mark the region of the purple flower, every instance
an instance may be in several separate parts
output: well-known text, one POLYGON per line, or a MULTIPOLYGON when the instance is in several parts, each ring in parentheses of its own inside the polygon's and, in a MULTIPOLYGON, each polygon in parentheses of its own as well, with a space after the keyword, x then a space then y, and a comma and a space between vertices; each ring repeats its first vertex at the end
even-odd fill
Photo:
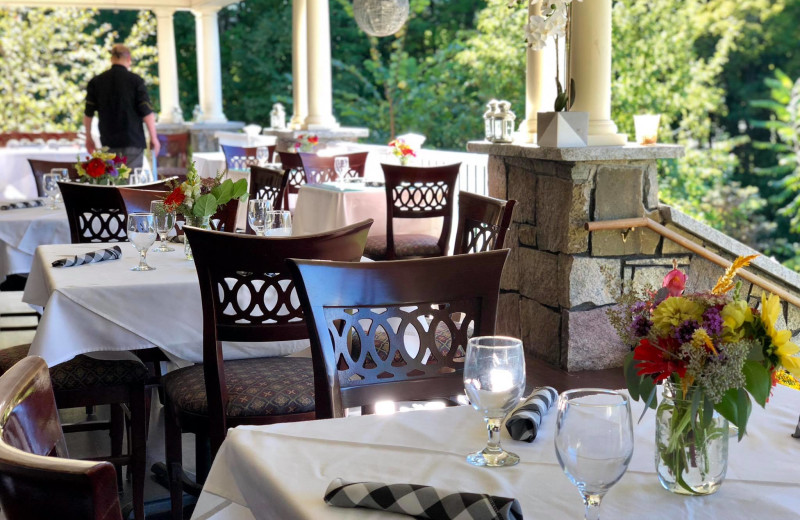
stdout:
POLYGON ((716 307, 710 307, 703 313, 703 319, 704 327, 710 336, 718 336, 722 335, 723 321, 720 314, 720 309, 716 307))
POLYGON ((694 333, 699 327, 699 323, 695 320, 686 320, 680 325, 674 329, 673 337, 681 344, 687 343, 691 341, 694 333))
POLYGON ((634 302, 630 309, 633 314, 636 314, 642 312, 646 307, 646 302, 640 301, 634 302))
POLYGON ((117 169, 115 167, 111 167, 113 168, 107 169, 107 173, 112 177, 117 177, 119 173, 117 169))
POLYGON ((652 327, 652 322, 643 315, 638 315, 634 317, 634 318, 632 323, 630 327, 632 334, 637 337, 644 337, 648 335, 651 327, 652 327))

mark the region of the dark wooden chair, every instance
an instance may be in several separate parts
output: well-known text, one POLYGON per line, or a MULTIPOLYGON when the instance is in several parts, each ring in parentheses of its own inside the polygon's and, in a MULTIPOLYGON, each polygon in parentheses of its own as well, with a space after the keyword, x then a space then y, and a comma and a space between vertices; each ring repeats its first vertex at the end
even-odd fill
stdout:
POLYGON ((239 205, 239 200, 233 199, 224 205, 219 207, 216 213, 211 218, 211 225, 213 230, 234 233, 236 230, 236 217, 239 205))
POLYGON ((289 195, 298 193, 300 186, 306 184, 307 180, 300 155, 299 153, 279 152, 284 173, 287 177, 286 188, 284 191, 284 200, 283 209, 290 209, 289 202, 289 195))
POLYGON ((77 243, 118 242, 127 241, 126 226, 127 214, 123 200, 118 189, 112 186, 100 186, 88 184, 58 182, 64 203, 70 228, 71 242, 77 243))
POLYGON ((454 247, 454 254, 466 254, 500 249, 504 247, 505 236, 510 225, 513 211, 516 201, 497 199, 468 192, 460 191, 458 204, 459 214, 454 247))
POLYGON ((30 357, 22 360, 0 377, 0 502, 4 516, 7 520, 123 520, 118 497, 116 473, 113 465, 107 462, 93 462, 68 459, 66 446, 60 425, 47 365, 40 357, 30 357))
MULTIPOLYGON (((258 148, 263 148, 259 146, 245 147, 230 145, 221 145, 220 145, 225 156, 226 163, 226 167, 230 169, 232 166, 232 159, 235 157, 245 157, 246 165, 249 166, 258 165, 257 156, 258 148)), ((276 147, 275 145, 264 146, 268 151, 268 158, 271 160, 276 147)))
POLYGON ((283 209, 283 194, 286 189, 286 185, 288 177, 284 175, 283 171, 265 167, 251 166, 250 173, 249 199, 268 199, 274 209, 283 209))
POLYGON ((349 171, 345 174, 344 178, 364 178, 366 163, 369 152, 350 152, 352 153, 339 154, 338 157, 348 157, 349 161, 349 171))
POLYGON ((182 480, 181 431, 196 433, 198 483, 205 479, 208 461, 204 459, 208 440, 212 461, 226 435, 227 428, 245 424, 263 424, 314 419, 313 371, 310 359, 299 357, 272 357, 224 361, 221 341, 256 342, 302 340, 309 337, 301 309, 293 303, 294 289, 286 262, 286 258, 314 258, 343 261, 357 261, 361 258, 371 219, 348 227, 321 234, 296 237, 260 237, 187 228, 186 233, 191 243, 200 284, 203 312, 203 364, 176 370, 164 376, 167 400, 165 408, 167 466, 170 482, 173 519, 182 519, 182 480), (249 304, 243 305, 240 297, 246 291, 249 304), (277 301, 270 301, 266 295, 275 292, 277 301))
POLYGON ((316 184, 335 181, 337 177, 334 166, 336 157, 348 157, 349 167, 348 171, 344 174, 343 178, 363 178, 368 152, 357 152, 359 153, 339 154, 335 156, 322 156, 312 153, 299 153, 307 184, 316 184))
POLYGON ((37 192, 39 197, 44 197, 45 195, 43 181, 43 175, 50 172, 53 168, 67 168, 70 180, 78 180, 78 173, 74 162, 68 162, 52 161, 33 159, 28 159, 30 166, 36 182, 37 192))
POLYGON ((133 189, 129 187, 119 187, 118 189, 123 201, 127 213, 142 212, 151 212, 151 202, 165 199, 169 192, 164 190, 155 190, 133 189))
POLYGON ((172 176, 184 177, 185 179, 188 163, 188 156, 190 134, 186 132, 175 134, 159 134, 157 136, 161 146, 158 156, 156 158, 158 168, 157 171, 160 178, 172 176))
POLYGON ((365 256, 377 260, 390 260, 402 258, 446 256, 451 231, 454 206, 454 193, 461 163, 451 165, 422 167, 381 164, 384 172, 387 214, 385 235, 374 235, 369 238, 365 251, 365 256), (394 234, 394 219, 413 218, 431 218, 442 217, 442 228, 439 237, 420 234, 394 234))
POLYGON ((463 364, 468 336, 494 335, 500 278, 508 250, 440 258, 386 262, 339 263, 302 260, 288 260, 308 324, 314 368, 317 418, 342 417, 346 408, 369 406, 380 400, 402 401, 447 398, 463 393, 463 364), (436 339, 443 325, 451 339, 446 348, 436 339), (410 353, 406 343, 407 336, 419 340, 410 353), (387 340, 376 343, 376 337, 382 334, 387 340))

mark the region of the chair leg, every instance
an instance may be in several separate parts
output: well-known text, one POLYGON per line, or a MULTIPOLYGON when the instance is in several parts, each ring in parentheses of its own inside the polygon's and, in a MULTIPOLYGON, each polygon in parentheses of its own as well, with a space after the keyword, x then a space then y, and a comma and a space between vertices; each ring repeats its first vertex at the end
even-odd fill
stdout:
POLYGON ((136 386, 131 392, 130 401, 131 416, 130 427, 130 452, 131 461, 134 516, 135 520, 144 520, 144 488, 146 468, 146 440, 147 436, 145 386, 141 384, 136 386))
MULTIPOLYGON (((125 427, 125 419, 122 405, 118 404, 110 404, 110 428, 109 432, 111 444, 111 457, 118 457, 122 455, 123 434, 125 427)), ((117 475, 119 489, 122 489, 122 481, 123 475, 121 470, 121 466, 117 464, 115 467, 117 475)))
POLYGON ((182 453, 182 447, 181 430, 176 417, 172 409, 171 403, 167 402, 165 406, 165 448, 166 462, 169 481, 170 496, 172 516, 172 520, 183 520, 182 453))
POLYGON ((209 435, 195 434, 195 441, 196 475, 195 480, 200 487, 204 484, 210 470, 211 460, 209 435))

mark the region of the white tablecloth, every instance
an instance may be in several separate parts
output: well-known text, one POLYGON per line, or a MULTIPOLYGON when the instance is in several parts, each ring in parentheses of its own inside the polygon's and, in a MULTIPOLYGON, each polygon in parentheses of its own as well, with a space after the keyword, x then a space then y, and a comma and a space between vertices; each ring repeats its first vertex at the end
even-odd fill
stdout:
MULTIPOLYGON (((129 269, 138 263, 138 254, 131 243, 121 243, 122 259, 66 268, 53 268, 50 263, 57 259, 102 248, 103 244, 73 244, 42 246, 37 249, 23 297, 24 302, 45 308, 29 353, 43 357, 50 366, 67 361, 79 354, 97 352, 121 352, 158 346, 179 364, 202 361, 202 310, 199 286, 194 262, 184 260, 182 244, 172 244, 176 251, 168 253, 148 253, 147 260, 157 270, 145 272, 133 272, 129 269)), ((296 352, 308 346, 308 340, 266 344, 232 343, 224 345, 226 359, 283 355, 296 352)))
POLYGON ((0 211, 0 281, 10 274, 23 273, 29 272, 33 261, 33 255, 37 246, 47 244, 70 243, 69 225, 63 207, 57 210, 50 210, 43 207, 28 208, 0 211))
MULTIPOLYGON (((365 510, 343 509, 326 506, 322 500, 327 486, 336 476, 351 481, 427 484, 449 490, 480 492, 519 499, 525 518, 537 520, 576 519, 583 517, 580 495, 562 472, 554 452, 555 409, 544 418, 537 440, 531 444, 510 440, 503 431, 503 446, 521 456, 521 464, 510 468, 477 468, 466 464, 465 455, 486 445, 486 429, 480 416, 470 406, 442 410, 410 412, 391 416, 371 416, 255 427, 241 427, 231 430, 215 460, 192 518, 200 520, 245 519, 395 519, 391 514, 365 510)), ((800 440, 791 437, 800 412, 800 392, 779 386, 766 410, 755 408, 748 427, 749 435, 739 444, 732 437, 727 478, 718 493, 705 497, 688 497, 672 494, 660 487, 654 468, 654 414, 652 410, 635 426, 635 449, 629 469, 603 500, 602 519, 689 519, 696 520, 797 518, 800 510, 800 440)), ((643 404, 633 403, 634 419, 638 417, 643 404)))
POLYGON ((83 158, 87 157, 85 151, 74 147, 63 147, 54 149, 31 147, 21 148, 0 148, 0 201, 11 200, 18 200, 34 198, 38 195, 32 171, 27 159, 38 159, 50 161, 61 161, 76 162, 79 154, 83 158))
POLYGON ((195 163, 197 171, 200 177, 207 178, 215 177, 217 173, 224 170, 226 165, 224 154, 221 152, 201 152, 192 154, 192 159, 195 163))
MULTIPOLYGON (((305 185, 300 188, 293 218, 293 234, 297 235, 318 233, 350 225, 368 218, 375 219, 368 235, 386 235, 386 197, 384 188, 366 187, 355 189, 351 187, 344 190, 331 189, 331 187, 315 185, 305 185)), ((442 217, 410 219, 396 219, 394 229, 396 233, 415 233, 437 236, 441 231, 442 217)))

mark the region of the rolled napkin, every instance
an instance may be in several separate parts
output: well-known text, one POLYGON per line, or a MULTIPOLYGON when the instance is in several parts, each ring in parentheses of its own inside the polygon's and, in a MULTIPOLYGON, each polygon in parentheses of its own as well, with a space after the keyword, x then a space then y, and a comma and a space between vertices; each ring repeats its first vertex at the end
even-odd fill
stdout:
POLYGON ((57 260, 51 263, 53 267, 66 267, 77 266, 92 263, 100 262, 108 260, 115 260, 121 258, 121 249, 118 245, 113 247, 94 251, 79 255, 57 260))
POLYGON ((511 437, 516 440, 528 442, 533 442, 537 435, 542 418, 552 406, 555 402, 558 396, 558 392, 552 387, 540 387, 533 391, 531 395, 523 399, 521 403, 510 412, 506 421, 506 428, 511 437))
POLYGON ((326 491, 324 500, 329 505, 337 507, 374 509, 412 516, 417 518, 435 520, 522 520, 523 516, 519 502, 512 498, 497 497, 484 494, 441 491, 431 486, 408 484, 388 484, 376 482, 347 482, 338 478, 333 480, 326 491))
POLYGON ((0 205, 0 211, 3 211, 17 209, 22 209, 35 207, 39 207, 45 204, 43 199, 34 199, 32 200, 16 201, 0 205))

